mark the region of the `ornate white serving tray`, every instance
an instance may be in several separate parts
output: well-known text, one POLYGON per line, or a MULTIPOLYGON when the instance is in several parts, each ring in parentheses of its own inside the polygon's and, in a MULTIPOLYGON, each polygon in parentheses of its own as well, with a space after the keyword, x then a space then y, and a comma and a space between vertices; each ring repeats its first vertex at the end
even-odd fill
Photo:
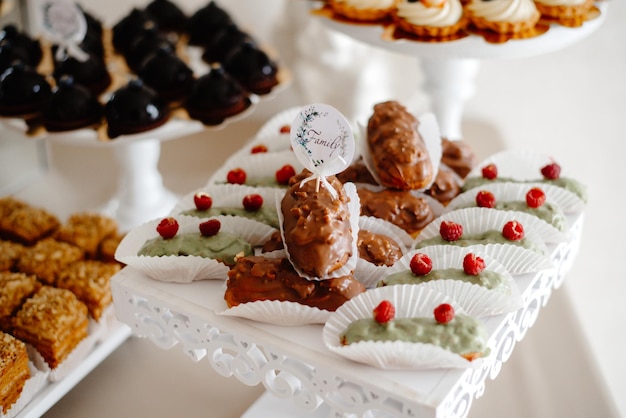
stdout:
POLYGON ((571 227, 569 240, 549 247, 555 268, 537 273, 515 276, 524 300, 523 308, 509 314, 485 318, 493 352, 477 368, 459 369, 439 369, 419 371, 384 371, 377 368, 349 361, 329 351, 322 341, 322 325, 284 327, 260 323, 250 320, 219 315, 226 307, 223 297, 225 286, 223 281, 202 281, 185 284, 168 283, 156 281, 129 267, 125 268, 112 279, 112 290, 118 319, 128 324, 135 335, 150 338, 159 348, 168 349, 179 343, 192 360, 198 361, 206 357, 216 371, 227 378, 233 376, 246 385, 263 385, 269 394, 292 401, 292 405, 302 411, 298 416, 359 417, 466 417, 474 399, 484 394, 486 378, 495 379, 516 345, 535 322, 542 307, 546 305, 553 290, 559 287, 573 262, 579 246, 583 223, 583 215, 568 220, 571 227))

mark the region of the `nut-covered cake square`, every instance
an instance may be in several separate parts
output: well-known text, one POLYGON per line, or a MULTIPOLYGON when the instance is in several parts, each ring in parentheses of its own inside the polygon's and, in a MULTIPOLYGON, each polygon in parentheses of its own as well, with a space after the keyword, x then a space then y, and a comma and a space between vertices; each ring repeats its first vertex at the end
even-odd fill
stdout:
POLYGON ((28 297, 32 296, 41 286, 34 275, 29 275, 22 273, 6 272, 0 272, 0 330, 6 332, 12 332, 12 317, 17 311, 28 297))
POLYGON ((13 323, 14 328, 13 335, 17 338, 31 345, 37 350, 52 369, 56 368, 88 334, 88 309, 70 290, 46 286, 42 286, 31 298, 27 299, 14 318, 13 323))
POLYGON ((45 210, 40 208, 33 207, 11 197, 0 198, 0 238, 16 241, 29 245, 33 244, 37 241, 49 235, 60 226, 60 222, 57 217, 45 210))
POLYGON ((50 285, 54 285, 58 275, 64 267, 73 262, 83 258, 83 250, 73 245, 50 238, 45 238, 26 250, 20 258, 17 264, 19 271, 30 274, 34 274, 43 282, 50 285))
POLYGON ((0 408, 3 414, 6 413, 19 398, 21 394, 26 381, 30 376, 30 371, 28 365, 28 356, 25 344, 7 333, 0 332, 0 408))
POLYGON ((100 243, 107 237, 116 234, 117 230, 117 222, 113 219, 99 214, 89 213, 78 213, 70 216, 68 220, 57 229, 54 236, 57 240, 72 244, 84 250, 87 255, 92 258, 96 256, 100 243))
POLYGON ((67 289, 73 292, 81 301, 87 305, 90 314, 95 320, 99 320, 103 311, 112 301, 110 282, 111 277, 120 270, 121 266, 118 264, 101 262, 94 260, 82 260, 69 264, 60 274, 57 281, 57 287, 67 289))

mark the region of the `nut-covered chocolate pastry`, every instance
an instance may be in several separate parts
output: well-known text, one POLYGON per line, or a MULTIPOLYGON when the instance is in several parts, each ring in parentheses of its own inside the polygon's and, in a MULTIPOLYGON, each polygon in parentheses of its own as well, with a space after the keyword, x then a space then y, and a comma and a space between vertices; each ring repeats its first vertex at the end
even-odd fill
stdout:
POLYGON ((375 170, 382 185, 391 188, 403 190, 412 190, 424 188, 430 184, 434 175, 432 162, 424 141, 417 129, 420 122, 399 103, 395 101, 389 101, 374 105, 374 112, 368 121, 367 132, 367 139, 375 170))
POLYGON ((281 203, 281 208, 284 219, 283 224, 283 233, 286 247, 290 255, 290 259, 298 269, 307 275, 319 278, 325 278, 345 265, 352 255, 352 230, 350 222, 350 214, 348 206, 349 198, 346 193, 341 182, 333 175, 326 178, 328 182, 336 190, 336 197, 332 196, 330 191, 322 185, 316 190, 317 184, 316 180, 305 181, 302 185, 302 180, 310 176, 310 172, 306 170, 290 180, 290 186, 281 203))
POLYGON ((462 180, 452 169, 442 164, 439 166, 439 170, 432 185, 424 192, 444 205, 448 203, 461 192, 461 186, 462 180))
POLYGON ((224 295, 224 299, 229 307, 245 303, 264 300, 273 300, 295 302, 305 305, 329 311, 334 311, 345 302, 355 296, 365 291, 365 287, 352 276, 345 276, 316 281, 300 277, 286 258, 267 258, 260 256, 249 256, 238 259, 236 265, 228 272, 227 289, 224 295))
POLYGON ((355 161, 343 171, 336 175, 339 180, 343 183, 351 182, 354 183, 363 183, 375 185, 379 185, 378 184, 369 171, 362 158, 355 161))
POLYGON ((424 227, 434 219, 434 214, 432 209, 428 203, 424 198, 413 195, 410 191, 405 191, 385 189, 378 191, 374 191, 363 188, 358 188, 357 191, 360 199, 362 216, 371 216, 383 219, 390 222, 403 229, 412 236, 416 236, 424 227))
POLYGON ((359 257, 364 260, 369 262, 377 266, 391 266, 399 259, 403 256, 402 250, 398 244, 388 236, 361 229, 360 228, 358 235, 358 241, 357 245, 359 252, 359 257))
POLYGON ((441 162, 455 171, 463 180, 475 166, 477 162, 476 157, 471 147, 465 142, 461 140, 454 140, 454 141, 444 138, 442 141, 442 155, 441 162))

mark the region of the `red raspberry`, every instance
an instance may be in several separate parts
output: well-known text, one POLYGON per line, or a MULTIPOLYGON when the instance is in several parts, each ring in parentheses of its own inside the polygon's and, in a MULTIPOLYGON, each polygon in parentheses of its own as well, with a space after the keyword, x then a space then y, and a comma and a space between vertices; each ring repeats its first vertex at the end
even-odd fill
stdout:
POLYGON ((250 194, 245 196, 244 197, 242 201, 242 202, 245 209, 247 211, 253 212, 259 210, 263 204, 263 199, 261 195, 257 194, 250 194))
POLYGON ((552 163, 547 165, 541 168, 541 173, 545 179, 552 180, 558 179, 560 177, 561 169, 560 165, 558 163, 554 162, 552 163))
POLYGON ((169 239, 173 237, 178 233, 179 225, 176 219, 172 217, 168 217, 161 220, 156 229, 160 236, 165 239, 169 239))
POLYGON ((482 190, 484 191, 479 191, 476 196, 476 202, 477 206, 481 207, 490 208, 494 208, 495 206, 496 200, 494 194, 489 191, 486 191, 482 190))
POLYGON ((442 221, 440 225, 440 234, 443 239, 447 241, 454 241, 459 240, 463 233, 463 226, 452 221, 442 221))
POLYGON ((239 184, 241 185, 245 183, 246 179, 246 173, 243 169, 239 168, 235 168, 235 169, 229 171, 227 175, 227 182, 231 184, 239 184))
POLYGON ((264 145, 262 144, 258 144, 260 145, 255 145, 251 150, 251 154, 262 153, 266 153, 268 152, 268 148, 264 145))
POLYGON ((199 192, 194 195, 194 203, 197 209, 202 211, 210 209, 212 206, 213 201, 210 195, 204 192, 199 192))
POLYGON ((288 125, 282 125, 279 130, 279 131, 281 134, 290 133, 290 131, 291 127, 288 125))
POLYGON ((522 224, 516 221, 508 221, 504 226, 502 231, 502 235, 508 240, 513 241, 518 241, 524 239, 524 230, 522 224))
POLYGON ((450 304, 444 303, 437 306, 434 310, 434 314, 435 320, 439 323, 444 324, 448 323, 454 319, 455 313, 454 308, 450 304))
POLYGON ((373 311, 374 318, 377 323, 383 324, 388 322, 394 319, 395 313, 395 307, 391 302, 387 300, 382 300, 379 304, 373 311))
POLYGON ((497 178, 498 173, 497 166, 492 163, 482 168, 482 175, 485 179, 492 180, 496 178, 497 178))
POLYGON ((477 276, 485 269, 485 264, 484 259, 472 253, 468 253, 464 258, 463 263, 463 267, 465 274, 477 276))
POLYGON ((526 195, 526 202, 529 208, 538 208, 542 206, 545 202, 546 196, 543 190, 538 187, 536 187, 529 190, 526 195))
POLYGON ((294 176, 296 174, 295 171, 294 167, 288 164, 281 167, 278 171, 277 170, 275 175, 277 183, 283 185, 287 185, 289 182, 290 178, 294 176))
POLYGON ((422 276, 428 274, 432 269, 432 261, 428 255, 421 253, 417 253, 410 259, 410 268, 413 273, 417 276, 422 276))
POLYGON ((216 219, 210 219, 206 221, 199 224, 199 229, 202 235, 203 236, 208 237, 216 235, 219 231, 221 227, 220 221, 216 219))

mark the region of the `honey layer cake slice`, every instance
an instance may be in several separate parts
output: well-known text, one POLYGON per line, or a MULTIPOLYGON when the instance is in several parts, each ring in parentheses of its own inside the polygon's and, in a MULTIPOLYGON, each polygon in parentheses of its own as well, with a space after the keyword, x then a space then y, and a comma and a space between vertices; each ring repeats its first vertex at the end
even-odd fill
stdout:
POLYGON ((28 365, 28 358, 26 346, 23 342, 4 332, 0 332, 0 404, 3 413, 6 413, 19 398, 27 379, 30 378, 30 371, 28 365))
POLYGON ((100 244, 106 237, 117 234, 117 222, 113 219, 99 214, 89 213, 78 213, 70 216, 66 223, 62 224, 55 232, 54 237, 58 240, 72 244, 84 250, 87 255, 92 258, 96 256, 100 244))
POLYGON ((88 334, 88 309, 70 290, 46 286, 42 286, 35 294, 25 302, 14 318, 13 324, 14 328, 14 336, 33 346, 37 350, 52 369, 56 368, 88 334))
POLYGON ((27 248, 20 258, 17 264, 19 271, 30 274, 35 274, 40 280, 49 285, 54 285, 57 277, 64 267, 75 261, 79 260, 83 258, 83 250, 73 245, 50 238, 47 238, 37 242, 34 246, 27 248))
POLYGON ((37 241, 48 236, 52 233, 60 226, 60 222, 57 217, 43 209, 34 207, 10 197, 0 198, 0 238, 12 240, 28 245, 32 245, 37 241))
POLYGON ((103 311, 112 301, 112 295, 110 285, 110 278, 121 269, 119 264, 101 262, 94 260, 82 260, 69 264, 60 274, 57 281, 57 287, 67 289, 73 292, 82 302, 86 304, 90 314, 97 322, 100 318, 103 311))
POLYGON ((32 296, 41 286, 34 275, 29 275, 22 273, 16 273, 5 271, 0 273, 0 330, 6 332, 12 332, 12 317, 19 309, 26 299, 32 296))

